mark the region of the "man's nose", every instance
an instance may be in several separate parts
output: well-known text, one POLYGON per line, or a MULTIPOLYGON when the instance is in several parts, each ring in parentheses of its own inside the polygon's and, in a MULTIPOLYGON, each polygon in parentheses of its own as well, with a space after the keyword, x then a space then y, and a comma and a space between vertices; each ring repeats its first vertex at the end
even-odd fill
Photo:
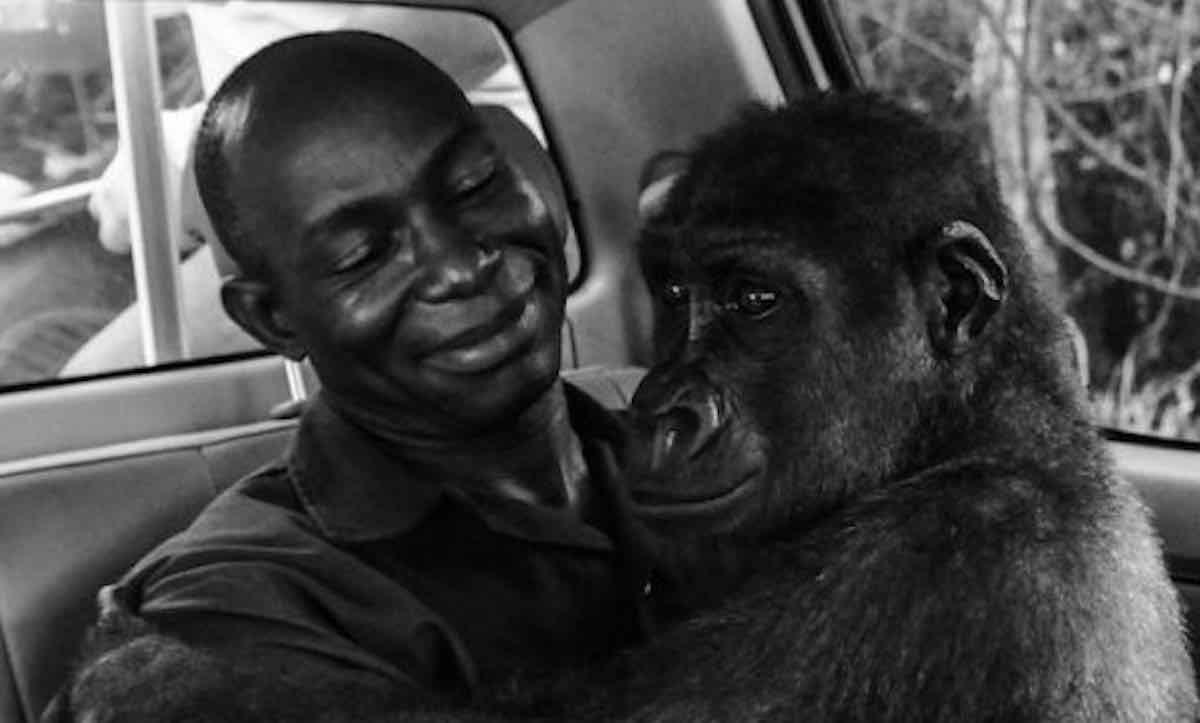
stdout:
POLYGON ((422 269, 421 280, 416 289, 416 297, 431 304, 477 295, 491 284, 501 264, 502 250, 455 225, 429 214, 414 221, 413 230, 416 237, 417 259, 422 269))

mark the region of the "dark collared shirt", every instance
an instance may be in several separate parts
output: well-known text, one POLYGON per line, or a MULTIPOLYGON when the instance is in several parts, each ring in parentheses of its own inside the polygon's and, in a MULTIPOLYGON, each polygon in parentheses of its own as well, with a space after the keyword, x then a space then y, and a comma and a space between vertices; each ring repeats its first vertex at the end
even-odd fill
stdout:
POLYGON ((391 456, 317 398, 305 414, 287 460, 241 481, 216 499, 189 528, 143 559, 113 590, 112 598, 166 632, 198 645, 256 650, 310 668, 317 666, 431 690, 453 690, 498 680, 521 668, 559 665, 609 651, 642 635, 641 587, 644 576, 629 522, 629 505, 617 469, 624 432, 615 418, 582 392, 567 386, 568 412, 589 470, 588 503, 580 517, 498 496, 469 495, 451 481, 425 478, 419 469, 391 456))

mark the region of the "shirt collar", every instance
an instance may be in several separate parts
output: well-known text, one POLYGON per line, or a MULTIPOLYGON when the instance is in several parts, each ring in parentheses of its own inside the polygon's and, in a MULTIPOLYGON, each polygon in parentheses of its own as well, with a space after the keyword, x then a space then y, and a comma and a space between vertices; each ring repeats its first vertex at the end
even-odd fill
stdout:
MULTIPOLYGON (((364 542, 403 534, 418 526, 449 494, 451 486, 417 463, 388 454, 377 440, 342 417, 318 393, 307 407, 287 458, 293 486, 305 509, 323 535, 336 542, 364 542)), ((607 500, 620 493, 617 471, 609 464, 595 464, 600 455, 618 462, 624 448, 624 428, 590 396, 569 384, 564 384, 568 413, 588 461, 591 495, 607 500)), ((517 537, 596 548, 609 546, 603 536, 579 533, 582 523, 546 522, 557 517, 554 511, 509 503, 496 504, 489 500, 475 500, 456 491, 453 498, 473 507, 493 530, 517 537)))
POLYGON ((358 542, 402 533, 411 529, 429 514, 444 494, 444 489, 403 459, 388 455, 374 438, 343 418, 318 392, 306 409, 288 455, 293 486, 306 511, 326 537, 337 541, 358 542))

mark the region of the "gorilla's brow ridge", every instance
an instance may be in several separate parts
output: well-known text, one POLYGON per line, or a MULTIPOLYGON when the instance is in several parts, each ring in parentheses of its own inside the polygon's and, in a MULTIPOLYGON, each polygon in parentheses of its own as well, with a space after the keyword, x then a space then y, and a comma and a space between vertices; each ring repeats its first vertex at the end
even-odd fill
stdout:
MULTIPOLYGON (((661 256, 675 252, 683 253, 693 262, 702 257, 719 254, 734 254, 742 256, 748 251, 764 250, 769 251, 790 244, 788 235, 769 229, 748 229, 744 227, 717 225, 705 225, 701 228, 682 224, 676 225, 655 224, 644 228, 638 242, 639 252, 647 256, 661 256)), ((795 256, 788 254, 789 259, 795 256)))

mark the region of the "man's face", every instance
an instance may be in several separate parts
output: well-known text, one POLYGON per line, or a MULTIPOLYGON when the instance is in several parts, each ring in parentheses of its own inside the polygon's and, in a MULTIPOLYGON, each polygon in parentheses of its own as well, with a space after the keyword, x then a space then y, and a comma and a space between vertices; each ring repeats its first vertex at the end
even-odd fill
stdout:
POLYGON ((265 242, 277 310, 315 366, 328 395, 343 408, 411 434, 458 437, 507 420, 541 395, 558 374, 566 271, 561 236, 540 193, 492 142, 467 105, 434 100, 416 110, 383 101, 366 111, 313 121, 290 141, 249 146, 235 175, 247 229, 265 242))

